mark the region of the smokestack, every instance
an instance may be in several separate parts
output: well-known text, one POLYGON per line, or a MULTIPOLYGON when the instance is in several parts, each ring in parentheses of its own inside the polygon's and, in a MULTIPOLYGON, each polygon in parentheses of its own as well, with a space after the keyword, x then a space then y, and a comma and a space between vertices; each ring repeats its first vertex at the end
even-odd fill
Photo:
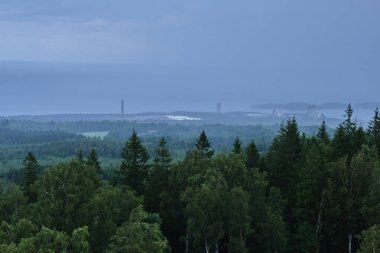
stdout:
POLYGON ((124 101, 122 98, 121 103, 121 115, 124 115, 124 101))

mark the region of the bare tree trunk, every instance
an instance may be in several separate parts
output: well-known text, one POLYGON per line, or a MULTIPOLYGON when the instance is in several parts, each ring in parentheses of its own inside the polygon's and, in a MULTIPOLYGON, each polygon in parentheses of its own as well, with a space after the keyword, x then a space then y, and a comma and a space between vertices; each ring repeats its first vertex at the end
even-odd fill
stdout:
POLYGON ((218 243, 216 244, 215 253, 219 253, 219 250, 218 243))
POLYGON ((349 233, 348 240, 349 238, 348 247, 348 253, 352 253, 352 233, 349 233))
POLYGON ((240 230, 240 240, 242 249, 245 248, 245 244, 246 238, 244 234, 243 236, 243 233, 241 229, 240 230))
POLYGON ((228 253, 232 252, 231 251, 231 247, 232 237, 230 234, 229 238, 229 242, 228 253))
POLYGON ((316 245, 316 253, 319 253, 319 236, 321 229, 322 212, 324 203, 325 191, 323 191, 322 198, 320 203, 320 207, 318 217, 316 229, 315 233, 316 245))
POLYGON ((376 253, 375 246, 375 242, 373 239, 372 243, 372 247, 373 253, 376 253))
POLYGON ((184 252, 188 253, 189 251, 189 235, 187 231, 186 238, 186 251, 184 252))
POLYGON ((205 243, 205 247, 206 253, 209 253, 210 247, 207 242, 206 239, 204 239, 205 243))

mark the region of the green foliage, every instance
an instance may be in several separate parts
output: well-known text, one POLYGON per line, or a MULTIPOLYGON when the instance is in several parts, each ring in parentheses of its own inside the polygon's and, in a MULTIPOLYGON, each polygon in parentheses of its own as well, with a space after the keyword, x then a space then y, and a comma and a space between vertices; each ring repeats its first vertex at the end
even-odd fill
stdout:
POLYGON ((80 149, 77 155, 77 157, 78 161, 83 163, 84 161, 84 157, 82 149, 80 149))
POLYGON ((234 252, 239 253, 248 252, 246 247, 246 243, 247 237, 254 231, 251 227, 251 222, 249 200, 249 194, 241 187, 234 187, 228 192, 225 200, 225 204, 229 206, 224 206, 225 214, 224 221, 225 225, 224 226, 227 231, 225 231, 229 234, 230 238, 229 246, 230 252, 234 252))
POLYGON ((326 145, 328 145, 330 143, 330 139, 329 135, 327 131, 327 126, 325 121, 323 121, 319 129, 318 130, 317 137, 320 142, 326 145))
POLYGON ((89 251, 89 244, 88 240, 89 236, 89 232, 87 227, 81 227, 83 228, 79 228, 73 231, 71 241, 71 248, 73 252, 84 253, 88 253, 89 251))
POLYGON ((144 183, 146 179, 148 172, 149 167, 147 163, 149 159, 149 155, 147 150, 141 143, 140 139, 135 131, 133 131, 132 135, 125 145, 122 151, 122 155, 123 159, 120 169, 119 173, 121 177, 121 181, 132 189, 136 191, 140 195, 142 195, 144 190, 144 183))
POLYGON ((82 226, 84 221, 81 214, 85 212, 84 207, 94 195, 98 181, 96 170, 92 167, 80 162, 76 159, 66 164, 62 164, 49 168, 41 177, 37 182, 38 200, 34 205, 30 205, 28 211, 32 221, 47 227, 51 227, 70 233, 76 228, 82 226))
POLYGON ((141 199, 137 198, 132 192, 125 187, 121 188, 107 185, 97 190, 97 191, 84 208, 85 212, 85 222, 89 227, 91 247, 91 252, 104 252, 108 245, 111 237, 115 234, 118 226, 119 226, 129 218, 131 211, 141 204, 141 199))
POLYGON ((145 198, 144 203, 146 209, 150 212, 159 212, 160 208, 161 200, 160 194, 166 189, 168 184, 169 170, 173 159, 169 150, 167 147, 167 144, 164 138, 162 138, 159 143, 158 147, 156 148, 155 155, 152 167, 149 173, 148 178, 146 183, 145 198))
POLYGON ((237 137, 234 142, 233 146, 232 153, 237 154, 241 154, 242 152, 242 145, 240 139, 237 137))
POLYGON ((288 120, 285 124, 281 125, 279 135, 274 139, 273 143, 268 152, 267 159, 268 170, 271 182, 275 186, 280 188, 286 198, 291 202, 294 198, 294 187, 300 164, 302 148, 301 139, 296 120, 293 118, 288 120))
POLYGON ((58 252, 79 253, 89 253, 88 232, 87 227, 78 228, 74 230, 71 237, 64 232, 60 232, 44 227, 40 229, 29 220, 22 219, 13 226, 3 222, 0 231, 0 252, 35 253, 35 252, 42 253, 58 252))
POLYGON ((220 155, 216 157, 212 166, 222 173, 224 179, 227 183, 230 188, 246 185, 246 182, 249 180, 247 176, 248 174, 247 168, 245 165, 245 158, 243 154, 237 155, 232 154, 228 155, 220 155))
POLYGON ((379 225, 374 225, 366 230, 362 231, 359 237, 360 243, 360 248, 357 253, 375 253, 380 251, 380 229, 379 225))
POLYGON ((261 157, 259 152, 254 141, 250 142, 246 150, 246 160, 247 158, 246 164, 247 168, 251 168, 250 169, 254 168, 258 168, 260 163, 260 159, 261 157))
POLYGON ((380 117, 379 108, 376 108, 373 119, 369 122, 369 127, 368 125, 367 133, 370 145, 375 145, 377 146, 379 152, 380 146, 380 117))
POLYGON ((98 174, 100 175, 102 171, 100 164, 98 160, 98 157, 96 151, 93 149, 92 148, 87 158, 86 164, 95 168, 96 168, 98 174))
MULTIPOLYGON (((123 160, 119 170, 120 184, 110 181, 112 172, 119 167, 120 161, 111 160, 101 173, 100 161, 104 162, 105 157, 117 157, 122 145, 120 140, 113 139, 116 135, 115 129, 104 139, 90 139, 72 136, 68 138, 52 134, 47 140, 59 139, 63 142, 42 143, 39 147, 60 155, 60 165, 55 157, 50 161, 43 159, 40 166, 31 152, 25 159, 21 171, 14 169, 20 167, 22 159, 17 164, 7 156, 13 152, 24 154, 25 150, 35 150, 26 146, 19 152, 20 146, 6 146, 10 151, 0 148, 0 158, 13 166, 3 177, 20 185, 3 180, 0 189, 0 252, 28 252, 32 253, 59 252, 150 252, 264 252, 312 252, 319 253, 342 252, 372 252, 379 250, 380 198, 380 164, 377 146, 379 116, 378 109, 366 133, 353 119, 353 111, 350 104, 346 111, 346 119, 338 127, 331 142, 329 138, 330 131, 323 121, 315 137, 301 134, 294 117, 281 125, 279 133, 266 154, 263 141, 247 142, 258 133, 265 135, 262 128, 255 126, 256 132, 251 135, 244 132, 236 133, 237 126, 207 126, 208 134, 210 129, 223 131, 223 138, 214 134, 210 138, 216 146, 215 155, 205 131, 200 134, 195 148, 190 150, 194 136, 191 132, 203 126, 192 126, 188 136, 180 141, 178 133, 172 129, 183 131, 186 127, 148 124, 138 126, 144 129, 144 145, 134 131, 123 148, 123 160), (82 158, 67 162, 64 157, 77 154, 82 148, 87 155, 86 161, 82 158), (175 137, 161 138, 157 147, 158 135, 154 130, 158 126, 163 128, 159 134, 165 135, 170 128, 175 137), (236 135, 242 137, 235 139, 233 152, 227 152, 236 135), (148 151, 155 154, 153 160, 149 160, 148 151), (177 159, 182 151, 184 159, 177 159), (247 148, 243 153, 242 146, 248 144, 247 148), (101 157, 99 161, 95 147, 101 157), (102 173, 103 181, 98 177, 102 173), (189 149, 185 155, 184 148, 189 149)), ((82 132, 107 130, 103 128, 124 126, 122 122, 116 123, 107 122, 89 123, 84 122, 71 124, 33 123, 30 127, 72 128, 82 132), (95 124, 99 129, 90 129, 95 124)), ((16 123, 12 122, 1 127, 15 127, 16 123)), ((22 142, 26 135, 14 139, 22 142)), ((0 134, 0 141, 9 141, 0 134)), ((137 125, 129 122, 128 129, 137 125)), ((41 136, 31 131, 31 136, 41 136)), ((131 132, 123 131, 123 137, 131 132)))
POLYGON ((324 229, 328 229, 327 234, 331 235, 331 241, 325 240, 329 245, 326 247, 331 247, 332 245, 344 251, 351 240, 353 251, 357 246, 357 242, 354 236, 359 233, 369 225, 373 224, 373 222, 378 222, 378 206, 378 202, 374 202, 380 194, 379 182, 380 178, 378 173, 380 164, 378 158, 376 149, 371 149, 367 146, 363 146, 361 150, 353 157, 351 162, 347 163, 347 158, 343 158, 332 164, 332 176, 328 191, 327 200, 328 208, 326 211, 326 223, 330 225, 324 229), (366 214, 377 214, 373 217, 366 214))
POLYGON ((200 153, 202 158, 211 158, 214 154, 214 152, 211 147, 211 143, 210 143, 206 134, 204 130, 203 129, 198 139, 196 144, 196 148, 200 153))
POLYGON ((197 244, 202 244, 206 252, 210 252, 211 249, 218 250, 218 245, 224 234, 224 227, 223 229, 224 219, 223 214, 225 207, 225 203, 224 201, 227 196, 227 190, 228 192, 227 184, 221 174, 210 170, 205 172, 207 174, 205 180, 201 185, 193 187, 189 187, 183 197, 186 207, 187 230, 197 244))
POLYGON ((352 120, 353 112, 351 105, 348 105, 346 110, 345 121, 338 126, 335 132, 334 137, 331 144, 333 153, 332 155, 336 160, 345 156, 348 158, 347 162, 349 162, 355 154, 356 154, 363 144, 366 144, 366 136, 365 132, 362 127, 359 127, 357 123, 352 120))
POLYGON ((33 185, 38 178, 38 168, 39 166, 36 158, 30 151, 25 158, 23 162, 23 166, 22 170, 23 180, 22 188, 25 195, 28 199, 30 202, 34 202, 36 199, 36 193, 34 189, 33 190, 33 185))
POLYGON ((0 220, 3 221, 10 221, 13 217, 18 215, 18 213, 19 209, 23 207, 27 202, 27 199, 24 195, 19 186, 12 183, 4 182, 0 182, 0 220))
POLYGON ((163 236, 160 230, 160 224, 155 222, 148 222, 151 220, 150 215, 143 210, 142 205, 133 210, 130 217, 128 221, 121 226, 117 231, 115 236, 111 238, 111 243, 108 252, 113 253, 150 253, 152 252, 163 253, 167 251, 169 247, 167 241, 163 236))
POLYGON ((247 191, 250 196, 250 205, 251 227, 253 230, 253 234, 247 241, 247 246, 250 252, 254 251, 263 252, 284 252, 287 242, 287 237, 286 224, 284 220, 284 211, 286 202, 284 200, 279 189, 270 186, 265 172, 261 172, 257 169, 249 170, 248 178, 247 191))

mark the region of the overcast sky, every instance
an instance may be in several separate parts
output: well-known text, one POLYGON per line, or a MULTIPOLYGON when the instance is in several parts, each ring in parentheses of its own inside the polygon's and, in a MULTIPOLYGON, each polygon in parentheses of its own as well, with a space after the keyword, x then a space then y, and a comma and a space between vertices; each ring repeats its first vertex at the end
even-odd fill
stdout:
MULTIPOLYGON (((0 88, 9 95, 0 95, 3 106, 12 107, 12 102, 8 97, 18 97, 23 87, 37 84, 41 85, 39 94, 49 85, 55 85, 55 78, 47 78, 41 73, 34 79, 20 77, 19 73, 25 72, 26 67, 13 66, 13 75, 9 73, 9 62, 64 62, 68 64, 83 63, 122 64, 130 66, 159 66, 146 68, 141 72, 144 77, 132 79, 144 84, 148 95, 141 95, 140 99, 146 103, 151 99, 159 100, 177 97, 174 93, 157 92, 161 87, 188 91, 190 97, 187 102, 210 99, 215 104, 217 100, 236 101, 250 103, 304 101, 327 102, 334 100, 345 102, 377 101, 380 88, 380 0, 276 0, 272 1, 262 0, 159 0, 110 0, 0 0, 0 62, 0 88), (205 86, 216 94, 193 100, 205 86), (160 69, 166 78, 161 78, 151 73, 160 69), (154 77, 149 79, 146 74, 154 77)), ((130 91, 135 83, 125 84, 130 79, 122 68, 107 87, 121 89, 121 82, 126 85, 123 92, 130 91)), ((88 90, 88 78, 76 79, 71 70, 71 83, 88 90)), ((30 93, 29 99, 37 103, 42 97, 30 93)), ((61 88, 56 87, 57 99, 64 100, 68 97, 58 97, 61 88)), ((110 100, 117 94, 104 92, 110 100)), ((50 103, 50 98, 45 98, 45 105, 50 103)), ((62 80, 56 80, 62 87, 62 80)), ((106 85, 100 82, 99 86, 106 85)))

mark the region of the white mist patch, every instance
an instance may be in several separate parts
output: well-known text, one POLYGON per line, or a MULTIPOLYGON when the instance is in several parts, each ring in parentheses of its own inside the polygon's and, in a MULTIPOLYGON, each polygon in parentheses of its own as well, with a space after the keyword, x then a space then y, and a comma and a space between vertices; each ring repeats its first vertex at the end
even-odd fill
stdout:
POLYGON ((185 116, 177 115, 179 116, 175 115, 168 115, 164 117, 168 118, 169 120, 184 121, 199 121, 202 119, 200 118, 196 118, 185 116))
POLYGON ((108 131, 103 131, 105 132, 85 132, 81 133, 83 136, 91 138, 98 138, 103 139, 110 134, 109 133, 108 131))

